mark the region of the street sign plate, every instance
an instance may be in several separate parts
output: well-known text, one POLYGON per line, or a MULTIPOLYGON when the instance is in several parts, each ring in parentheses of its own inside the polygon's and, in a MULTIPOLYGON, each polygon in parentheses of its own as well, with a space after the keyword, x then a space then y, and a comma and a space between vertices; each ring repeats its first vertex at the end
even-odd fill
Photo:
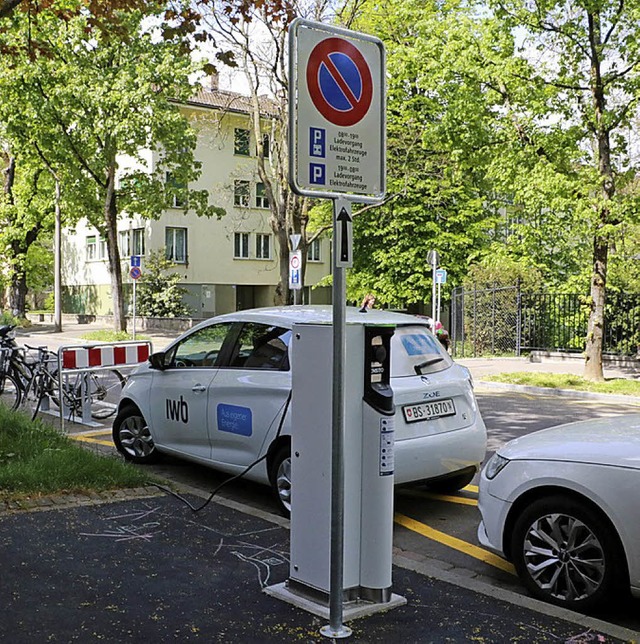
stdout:
POLYGON ((139 266, 132 266, 130 270, 130 277, 135 280, 139 279, 141 277, 142 273, 142 272, 139 266))
POLYGON ((372 203, 381 200, 386 190, 385 169, 386 138, 385 133, 385 64, 383 43, 373 36, 297 18, 290 28, 290 68, 292 83, 290 95, 290 173, 292 189, 298 194, 315 197, 336 198, 347 195, 358 197, 357 201, 372 203))
POLYGON ((447 271, 444 269, 437 269, 435 272, 435 280, 436 284, 445 284, 447 280, 447 271))
POLYGON ((289 289, 298 290, 302 289, 302 251, 298 250, 289 253, 289 289))
POLYGON ((135 256, 131 256, 130 261, 131 259, 131 264, 130 262, 131 267, 140 267, 141 265, 141 256, 139 255, 133 255, 135 256))

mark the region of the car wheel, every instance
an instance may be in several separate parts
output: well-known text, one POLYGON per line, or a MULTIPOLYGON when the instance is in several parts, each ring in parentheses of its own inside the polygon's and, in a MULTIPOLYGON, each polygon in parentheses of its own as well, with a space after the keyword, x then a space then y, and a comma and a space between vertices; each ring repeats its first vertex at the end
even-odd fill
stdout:
POLYGON ((159 458, 159 454, 155 447, 147 422, 136 406, 128 406, 120 411, 114 421, 112 434, 114 443, 117 449, 126 459, 135 463, 146 464, 157 462, 159 458))
POLYGON ((473 479, 476 473, 475 470, 465 472, 445 478, 433 480, 426 483, 427 487, 432 491, 441 494, 447 494, 456 492, 467 486, 473 479))
POLYGON ((270 481, 281 513, 286 517, 290 517, 291 507, 291 451, 289 445, 280 448, 277 452, 272 462, 270 470, 270 481))
POLYGON ((626 570, 617 535, 607 521, 595 510, 584 502, 559 496, 554 496, 537 500, 525 508, 516 521, 512 535, 511 547, 512 559, 519 576, 532 595, 548 602, 575 610, 588 610, 611 599, 621 580, 621 571, 626 570))

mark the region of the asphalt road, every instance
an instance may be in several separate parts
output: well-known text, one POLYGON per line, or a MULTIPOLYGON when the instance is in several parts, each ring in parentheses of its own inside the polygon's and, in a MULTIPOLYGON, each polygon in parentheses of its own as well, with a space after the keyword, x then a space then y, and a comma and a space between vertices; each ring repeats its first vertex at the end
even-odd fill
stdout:
MULTIPOLYGON (((526 594, 509 565, 479 547, 476 536, 479 517, 477 506, 477 489, 474 483, 457 496, 444 497, 432 494, 423 488, 410 487, 398 489, 395 496, 396 523, 394 530, 394 546, 397 554, 439 570, 445 570, 461 577, 476 578, 491 585, 521 594, 526 594)), ((487 426, 489 441, 487 458, 501 445, 516 437, 565 422, 640 411, 640 405, 613 403, 601 400, 534 394, 485 388, 479 385, 476 392, 480 409, 487 426)), ((211 470, 178 460, 168 458, 153 468, 155 472, 169 479, 203 491, 211 491, 227 478, 211 470)), ((219 491, 222 496, 268 513, 277 514, 277 509, 268 488, 246 481, 236 481, 219 491)), ((616 604, 616 608, 595 617, 640 632, 640 600, 630 600, 616 604)), ((86 438, 102 442, 100 449, 111 450, 108 426, 103 434, 86 438)))

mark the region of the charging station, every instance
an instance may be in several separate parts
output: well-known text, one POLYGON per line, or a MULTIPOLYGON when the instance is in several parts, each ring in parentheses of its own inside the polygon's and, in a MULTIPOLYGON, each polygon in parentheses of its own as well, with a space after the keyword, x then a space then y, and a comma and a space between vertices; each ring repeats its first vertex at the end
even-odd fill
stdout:
MULTIPOLYGON (((392 556, 394 461, 393 457, 395 408, 390 383, 390 343, 394 327, 346 323, 345 395, 343 457, 344 486, 343 591, 344 615, 349 619, 405 604, 406 599, 392 593, 392 556)), ((332 326, 328 324, 298 324, 293 327, 291 351, 292 361, 292 495, 290 549, 290 573, 287 582, 268 589, 269 593, 321 616, 327 616, 329 607, 332 512, 331 466, 332 446, 332 326)))

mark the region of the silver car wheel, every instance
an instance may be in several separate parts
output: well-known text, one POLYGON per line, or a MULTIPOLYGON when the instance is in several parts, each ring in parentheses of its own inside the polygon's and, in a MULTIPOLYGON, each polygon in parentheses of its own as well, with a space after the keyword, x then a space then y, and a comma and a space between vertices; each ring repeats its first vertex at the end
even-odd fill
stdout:
POLYGON ((136 458, 146 458, 156 449, 147 424, 145 420, 142 416, 132 415, 123 420, 118 430, 120 442, 123 450, 129 455, 136 458))
POLYGON ((276 487, 280 501, 288 513, 291 511, 291 458, 287 457, 280 463, 276 473, 276 487))
POLYGON ((567 601, 577 601, 592 595, 602 583, 606 573, 606 559, 603 547, 597 537, 586 524, 574 517, 559 513, 551 513, 536 519, 524 535, 523 550, 524 561, 530 577, 541 590, 558 600, 567 601))

